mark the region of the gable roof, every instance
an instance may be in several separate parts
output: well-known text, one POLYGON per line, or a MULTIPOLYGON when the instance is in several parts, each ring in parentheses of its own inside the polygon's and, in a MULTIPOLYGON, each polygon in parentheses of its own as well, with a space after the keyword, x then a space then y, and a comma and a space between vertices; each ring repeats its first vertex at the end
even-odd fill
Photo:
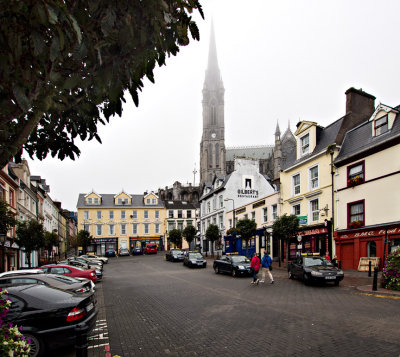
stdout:
POLYGON ((132 198, 131 203, 123 205, 123 206, 115 204, 114 199, 115 194, 101 194, 102 200, 101 205, 92 204, 92 205, 85 204, 85 197, 88 195, 80 193, 78 199, 77 208, 82 208, 86 207, 91 208, 122 208, 120 207, 129 208, 164 208, 163 202, 159 199, 157 204, 149 206, 144 204, 144 195, 140 195, 130 194, 132 198))

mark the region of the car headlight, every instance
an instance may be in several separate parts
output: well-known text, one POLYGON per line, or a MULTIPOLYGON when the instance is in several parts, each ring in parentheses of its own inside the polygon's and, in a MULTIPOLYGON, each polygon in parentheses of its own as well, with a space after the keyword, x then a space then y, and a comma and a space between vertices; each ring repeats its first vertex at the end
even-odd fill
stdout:
POLYGON ((344 274, 342 270, 339 270, 335 273, 338 275, 343 275, 344 274))
POLYGON ((321 272, 313 271, 311 273, 312 276, 323 276, 323 274, 321 272))
POLYGON ((242 265, 240 265, 237 267, 241 270, 244 270, 246 268, 242 265))

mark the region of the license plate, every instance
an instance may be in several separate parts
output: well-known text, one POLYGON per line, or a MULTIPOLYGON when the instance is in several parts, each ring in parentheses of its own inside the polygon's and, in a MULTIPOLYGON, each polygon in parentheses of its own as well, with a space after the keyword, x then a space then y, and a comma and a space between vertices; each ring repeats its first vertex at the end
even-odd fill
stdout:
POLYGON ((203 265, 203 262, 198 262, 197 265, 203 265))
POLYGON ((93 303, 89 303, 91 304, 87 305, 86 310, 87 312, 91 311, 94 307, 94 304, 93 303))
POLYGON ((332 280, 336 279, 336 276, 325 276, 325 279, 332 280))

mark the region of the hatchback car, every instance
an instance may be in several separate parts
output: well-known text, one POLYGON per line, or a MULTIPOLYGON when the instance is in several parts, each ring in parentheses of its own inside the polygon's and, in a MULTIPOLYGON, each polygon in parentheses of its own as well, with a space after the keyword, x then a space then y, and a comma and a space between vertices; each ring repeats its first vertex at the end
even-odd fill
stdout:
POLYGON ((131 254, 134 255, 142 255, 143 253, 143 252, 142 248, 137 246, 137 247, 131 249, 131 254))
POLYGON ((80 257, 91 260, 95 260, 102 261, 104 265, 108 263, 108 259, 107 257, 103 257, 95 255, 81 255, 80 257))
MULTIPOLYGON (((12 302, 9 310, 5 318, 6 322, 13 323, 21 328, 21 332, 25 337, 31 339, 29 356, 43 356, 48 349, 59 348, 65 346, 73 346, 75 343, 75 329, 79 323, 80 328, 87 327, 89 333, 94 328, 97 316, 97 312, 95 296, 93 292, 79 295, 71 292, 44 285, 35 284, 27 285, 13 286, 7 288, 8 294, 7 298, 12 302)), ((52 355, 50 352, 46 355, 52 355)))
POLYGON ((92 269, 88 269, 86 270, 78 267, 74 267, 69 265, 55 264, 50 264, 52 265, 47 265, 39 267, 41 269, 48 273, 65 275, 70 276, 77 278, 86 278, 91 280, 95 283, 97 280, 96 272, 92 269))
POLYGON ((207 264, 207 262, 206 260, 201 253, 197 252, 186 252, 184 256, 183 264, 189 267, 201 267, 206 268, 207 264))
POLYGON ((119 252, 119 256, 129 256, 130 254, 128 249, 126 248, 120 248, 119 252))
POLYGON ((242 275, 250 275, 251 270, 250 267, 250 260, 246 256, 235 254, 227 254, 220 257, 221 258, 214 260, 213 267, 216 274, 222 273, 226 273, 230 274, 234 277, 242 275))
POLYGON ((154 243, 147 243, 144 249, 144 253, 147 254, 156 254, 157 252, 157 245, 154 243))
POLYGON ((318 255, 310 254, 304 254, 298 257, 297 257, 295 261, 289 262, 288 267, 288 275, 289 279, 297 278, 303 280, 304 284, 308 285, 312 282, 332 282, 336 285, 339 285, 340 281, 344 279, 344 274, 342 270, 336 267, 328 260, 318 255))
POLYGON ((89 292, 93 290, 91 280, 86 279, 82 280, 79 280, 75 278, 63 275, 53 274, 47 274, 42 271, 41 270, 42 274, 26 274, 16 275, 5 277, 0 278, 0 288, 7 288, 10 286, 24 285, 31 284, 38 284, 50 286, 80 294, 89 292))
POLYGON ((111 249, 107 249, 109 250, 106 250, 105 255, 107 257, 115 257, 116 255, 116 254, 115 250, 111 249))
POLYGON ((166 252, 165 257, 166 260, 169 261, 175 262, 177 261, 181 261, 181 263, 184 259, 184 253, 182 250, 178 249, 171 249, 171 250, 166 252))

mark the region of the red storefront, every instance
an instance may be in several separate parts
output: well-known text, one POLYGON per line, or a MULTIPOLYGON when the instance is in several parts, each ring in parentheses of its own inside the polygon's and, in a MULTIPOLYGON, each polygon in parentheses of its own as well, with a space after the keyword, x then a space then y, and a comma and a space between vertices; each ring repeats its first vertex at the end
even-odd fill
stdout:
POLYGON ((379 257, 380 261, 379 268, 382 269, 383 265, 383 260, 396 246, 400 246, 400 224, 389 224, 387 225, 382 225, 366 228, 347 230, 343 230, 334 232, 334 237, 336 245, 336 251, 337 257, 341 262, 341 267, 344 269, 358 269, 359 262, 361 257, 379 257))

